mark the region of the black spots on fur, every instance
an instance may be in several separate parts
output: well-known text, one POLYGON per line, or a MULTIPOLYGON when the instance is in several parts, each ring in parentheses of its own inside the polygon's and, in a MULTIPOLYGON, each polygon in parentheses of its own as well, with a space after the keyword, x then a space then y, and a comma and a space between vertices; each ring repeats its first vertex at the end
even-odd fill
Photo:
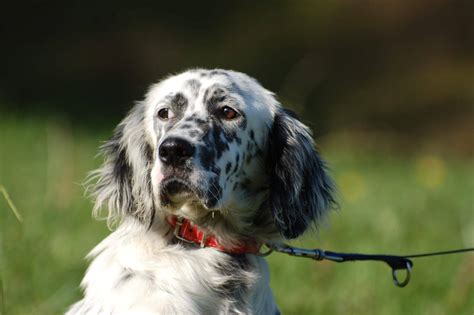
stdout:
POLYGON ((254 130, 250 130, 249 135, 250 139, 249 143, 251 143, 251 150, 255 151, 254 153, 258 151, 262 151, 259 147, 259 146, 255 138, 255 135, 254 130))
POLYGON ((195 118, 194 120, 198 125, 202 125, 207 123, 207 121, 203 119, 199 118, 195 118))
POLYGON ((164 128, 165 132, 167 132, 171 130, 173 128, 174 124, 169 123, 165 125, 164 128))
POLYGON ((174 100, 175 94, 176 93, 171 92, 167 94, 164 98, 164 100, 166 100, 168 102, 172 102, 174 100))
POLYGON ((190 129, 192 126, 189 124, 182 124, 180 127, 180 129, 190 129))
POLYGON ((122 273, 117 282, 116 285, 117 288, 125 284, 134 278, 138 277, 142 279, 144 279, 150 282, 155 282, 155 278, 154 274, 150 272, 142 273, 137 274, 131 270, 127 269, 124 269, 122 273))
POLYGON ((223 136, 228 143, 232 143, 232 142, 236 141, 236 137, 237 137, 234 131, 230 130, 227 129, 222 127, 222 132, 223 136))
POLYGON ((240 137, 236 136, 235 139, 235 140, 239 146, 242 142, 242 141, 240 137))
POLYGON ((228 77, 229 75, 226 71, 220 70, 212 70, 209 72, 209 76, 210 76, 213 77, 211 76, 222 75, 228 77))
POLYGON ((204 78, 209 76, 209 70, 203 69, 192 69, 187 71, 189 71, 189 72, 197 74, 200 78, 204 78))
POLYGON ((211 208, 215 207, 220 199, 222 198, 222 188, 219 184, 219 179, 218 177, 214 177, 210 182, 209 184, 209 188, 206 192, 206 196, 205 203, 206 207, 211 208))
POLYGON ((215 84, 206 89, 204 93, 203 98, 203 103, 206 104, 208 112, 210 113, 214 112, 214 111, 219 103, 223 102, 228 96, 228 92, 224 89, 222 85, 218 84, 215 84))
POLYGON ((219 85, 214 85, 210 87, 205 91, 203 99, 203 103, 206 104, 207 109, 209 113, 213 113, 215 110, 218 104, 224 101, 227 96, 227 94, 225 90, 219 85))
POLYGON ((230 177, 234 176, 237 176, 238 179, 238 174, 235 173, 237 173, 239 169, 240 155, 238 152, 235 158, 235 165, 232 170, 232 162, 228 162, 226 166, 226 175, 230 175, 227 177, 227 181, 230 177))
POLYGON ((127 162, 126 154, 124 150, 120 150, 116 156, 116 160, 114 166, 114 173, 115 177, 119 179, 119 181, 123 183, 130 179, 131 172, 129 166, 127 162))
POLYGON ((245 117, 241 117, 241 118, 238 124, 241 129, 245 130, 247 126, 247 119, 246 121, 245 117))
POLYGON ((183 111, 187 105, 188 103, 188 99, 180 92, 179 92, 175 94, 172 101, 175 106, 181 111, 183 111))
MULTIPOLYGON (((170 128, 167 126, 172 126, 182 118, 186 109, 188 105, 188 100, 184 94, 180 92, 176 93, 172 93, 168 95, 165 97, 166 103, 170 108, 174 115, 174 117, 165 122, 164 121, 166 127, 168 127, 167 132, 170 128)), ((157 117, 156 121, 160 120, 157 117)))
POLYGON ((246 97, 247 93, 246 93, 241 89, 239 85, 233 82, 231 85, 231 89, 236 93, 238 94, 245 99, 248 97, 246 97))
MULTIPOLYGON (((114 189, 108 198, 115 200, 115 203, 119 209, 118 210, 126 209, 126 211, 132 211, 134 202, 132 191, 133 174, 131 165, 129 163, 126 152, 126 148, 122 144, 125 125, 121 123, 115 130, 112 138, 101 147, 101 153, 105 156, 105 160, 104 164, 108 164, 107 172, 102 174, 102 178, 97 183, 94 188, 96 195, 106 190, 109 194, 112 186, 114 189)), ((145 152, 146 157, 152 155, 150 147, 149 153, 145 152)))
MULTIPOLYGON (((242 98, 246 104, 250 104, 254 103, 255 99, 255 97, 247 90, 242 89, 239 85, 234 82, 232 84, 231 82, 230 90, 234 93, 238 94, 242 98)), ((245 128, 246 127, 242 128, 245 129, 245 128)))
POLYGON ((194 138, 198 136, 199 134, 200 133, 196 130, 192 130, 190 131, 189 131, 188 135, 190 136, 188 137, 194 138))
POLYGON ((201 128, 207 125, 208 123, 209 122, 201 118, 197 117, 193 117, 190 121, 194 122, 195 123, 201 128))
POLYGON ((127 160, 125 149, 120 147, 117 142, 117 147, 114 148, 115 152, 112 153, 113 163, 113 171, 112 176, 116 181, 116 185, 119 190, 117 193, 119 203, 126 209, 132 210, 133 200, 132 198, 127 198, 127 196, 131 195, 132 187, 132 170, 127 160))
POLYGON ((132 279, 135 275, 132 271, 128 270, 124 270, 119 278, 119 279, 116 284, 116 287, 118 287, 124 284, 128 281, 132 279))
POLYGON ((228 142, 226 138, 225 140, 225 133, 222 128, 222 127, 214 123, 212 127, 211 125, 212 131, 213 141, 214 149, 215 147, 216 156, 218 159, 222 156, 223 152, 229 150, 229 140, 228 142), (224 140, 223 138, 222 136, 224 136, 224 140))
POLYGON ((250 164, 252 160, 258 156, 261 156, 263 159, 263 151, 260 150, 257 146, 256 142, 252 141, 248 141, 245 145, 244 143, 245 151, 242 157, 242 163, 249 164, 250 164))
POLYGON ((209 170, 214 166, 214 157, 215 155, 212 149, 204 147, 202 147, 202 149, 200 151, 200 161, 204 169, 209 170))
POLYGON ((218 271, 221 275, 225 276, 226 281, 218 288, 218 292, 223 296, 227 298, 231 297, 235 301, 244 301, 247 294, 247 290, 251 288, 252 282, 241 281, 248 278, 244 275, 252 270, 252 266, 245 254, 228 254, 230 260, 218 265, 218 271))
POLYGON ((211 135, 212 134, 208 133, 204 136, 203 141, 203 145, 201 145, 199 151, 199 155, 200 161, 204 169, 209 170, 214 166, 215 154, 214 145, 213 147, 213 142, 211 139, 211 135))
POLYGON ((221 102, 225 100, 226 96, 226 92, 221 88, 217 88, 213 91, 211 99, 215 101, 213 102, 221 102))
POLYGON ((218 70, 211 70, 209 73, 210 76, 216 76, 214 75, 224 74, 225 72, 218 70))
POLYGON ((185 118, 184 119, 185 122, 191 122, 195 120, 196 116, 197 115, 193 114, 185 118))
POLYGON ((196 113, 194 113, 184 118, 183 119, 184 122, 195 122, 198 117, 197 117, 196 113))
POLYGON ((239 168, 239 164, 237 163, 234 168, 232 172, 232 174, 238 173, 237 172, 239 168))
POLYGON ((198 117, 197 116, 195 113, 187 117, 183 118, 184 125, 192 125, 189 127, 196 127, 203 131, 203 132, 207 131, 209 127, 208 125, 209 121, 202 118, 198 117))
POLYGON ((236 181, 233 186, 232 190, 235 191, 238 189, 239 185, 238 181, 237 183, 236 181))
POLYGON ((197 96, 198 93, 201 87, 201 83, 198 80, 194 79, 189 79, 185 84, 186 87, 191 90, 192 95, 197 96))
MULTIPOLYGON (((221 111, 223 106, 238 107, 236 103, 236 99, 232 97, 226 87, 220 84, 214 84, 205 90, 203 97, 203 104, 205 104, 208 113, 216 120, 223 120, 221 111)), ((240 111, 241 117, 238 117, 236 122, 239 127, 244 130, 247 128, 247 121, 245 117, 245 113, 241 112, 240 111)))
POLYGON ((217 69, 213 70, 204 70, 196 69, 194 70, 188 70, 191 72, 196 73, 198 74, 200 78, 205 78, 214 76, 218 75, 229 76, 229 75, 226 71, 217 69))
POLYGON ((203 95, 203 100, 201 101, 205 104, 206 104, 209 96, 210 90, 210 88, 206 89, 203 95))
POLYGON ((150 163, 154 162, 153 161, 153 151, 149 143, 146 143, 144 147, 144 153, 146 160, 150 163))

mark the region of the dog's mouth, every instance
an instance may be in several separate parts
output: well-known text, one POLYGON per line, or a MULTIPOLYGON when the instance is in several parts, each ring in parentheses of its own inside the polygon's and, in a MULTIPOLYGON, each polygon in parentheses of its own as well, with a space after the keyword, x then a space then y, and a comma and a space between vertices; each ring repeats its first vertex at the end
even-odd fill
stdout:
POLYGON ((199 172, 189 175, 174 172, 170 174, 166 174, 159 184, 157 191, 157 195, 160 206, 170 211, 178 210, 187 205, 189 209, 206 209, 204 210, 216 209, 220 198, 223 196, 218 182, 219 178, 217 174, 208 174, 211 172, 199 172))
POLYGON ((191 185, 186 181, 180 178, 176 177, 171 177, 163 180, 161 184, 160 197, 162 204, 166 206, 169 205, 181 204, 192 195, 194 191, 191 185))

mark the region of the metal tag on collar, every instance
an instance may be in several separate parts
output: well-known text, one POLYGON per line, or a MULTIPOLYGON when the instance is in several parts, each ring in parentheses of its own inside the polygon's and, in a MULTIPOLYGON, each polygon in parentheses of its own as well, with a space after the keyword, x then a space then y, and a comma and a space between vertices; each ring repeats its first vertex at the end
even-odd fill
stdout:
POLYGON ((200 247, 203 248, 205 247, 207 238, 207 232, 203 232, 203 234, 202 238, 200 242, 200 247))
POLYGON ((176 222, 174 230, 174 236, 178 238, 180 237, 180 233, 182 225, 183 225, 183 220, 185 220, 181 217, 177 217, 176 220, 176 222))

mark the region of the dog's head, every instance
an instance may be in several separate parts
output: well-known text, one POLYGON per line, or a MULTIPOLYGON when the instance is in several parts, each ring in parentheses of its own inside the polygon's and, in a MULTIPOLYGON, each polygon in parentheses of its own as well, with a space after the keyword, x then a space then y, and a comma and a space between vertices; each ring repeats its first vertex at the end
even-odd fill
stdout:
POLYGON ((231 229, 238 234, 251 234, 259 231, 278 232, 286 238, 296 238, 314 223, 318 223, 324 214, 333 204, 333 184, 327 173, 324 163, 319 157, 308 128, 298 120, 294 114, 282 108, 272 93, 265 89, 255 80, 242 73, 220 70, 192 70, 166 79, 151 87, 144 101, 138 103, 116 129, 113 138, 102 147, 105 158, 105 164, 95 172, 98 178, 95 188, 96 209, 108 201, 110 219, 120 218, 126 215, 133 215, 146 222, 159 219, 171 214, 183 216, 198 224, 231 229))

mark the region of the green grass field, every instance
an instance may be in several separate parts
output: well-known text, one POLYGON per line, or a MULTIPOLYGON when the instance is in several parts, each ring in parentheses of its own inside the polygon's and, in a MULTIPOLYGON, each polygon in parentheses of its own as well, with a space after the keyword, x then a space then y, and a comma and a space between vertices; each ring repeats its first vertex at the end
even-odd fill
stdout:
MULTIPOLYGON (((2 196, 0 196, 0 280, 0 314, 59 314, 81 296, 78 286, 87 265, 83 258, 90 249, 108 233, 105 222, 97 222, 91 218, 91 203, 85 196, 81 184, 87 172, 95 168, 101 162, 95 156, 101 141, 107 138, 110 131, 105 127, 100 131, 73 128, 61 119, 42 119, 10 117, 4 115, 0 120, 0 182, 7 190, 23 218, 23 223, 18 221, 2 196)), ((339 186, 341 210, 331 214, 325 227, 316 235, 308 236, 294 244, 336 251, 405 254, 468 247, 474 247, 474 213, 473 209, 474 171, 472 160, 444 154, 413 153, 395 154, 373 148, 369 150, 333 143, 324 144, 322 150, 332 169, 335 180, 339 186)), ((283 314, 474 314, 474 253, 470 254, 417 259, 411 283, 401 290, 392 284, 390 269, 382 263, 368 262, 339 264, 328 262, 317 262, 274 254, 268 258, 271 271, 271 284, 283 314)))

